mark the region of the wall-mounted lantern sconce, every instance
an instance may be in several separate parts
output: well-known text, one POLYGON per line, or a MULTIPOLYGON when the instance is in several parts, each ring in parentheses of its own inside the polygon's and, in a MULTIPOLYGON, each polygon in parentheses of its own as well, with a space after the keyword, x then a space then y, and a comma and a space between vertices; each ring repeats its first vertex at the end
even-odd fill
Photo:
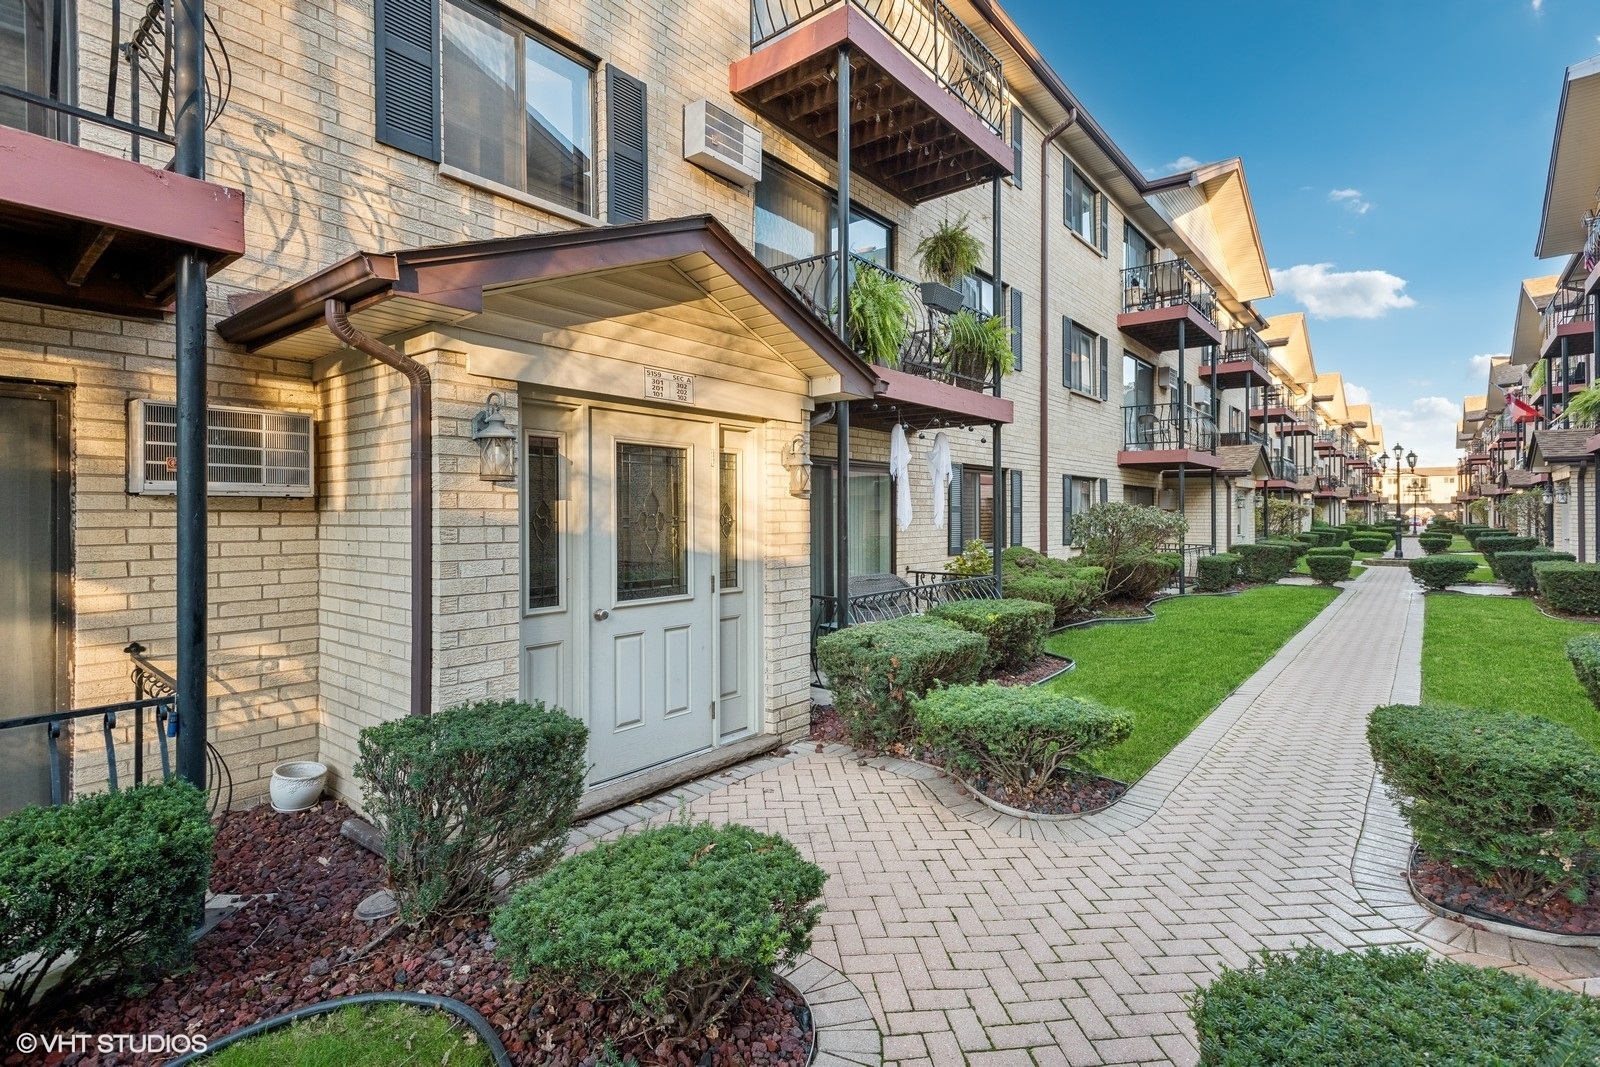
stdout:
POLYGON ((1555 502, 1563 504, 1568 503, 1570 496, 1570 484, 1568 480, 1564 480, 1553 483, 1553 493, 1555 502))
POLYGON ((812 463, 809 454, 809 443, 806 434, 800 434, 795 437, 786 448, 783 455, 783 464, 790 476, 790 492, 793 497, 809 499, 811 487, 812 463))
POLYGON ((516 481, 516 433, 507 427, 502 407, 503 398, 500 392, 491 392, 487 397, 484 409, 474 415, 472 423, 472 438, 480 447, 480 478, 491 483, 504 483, 516 481))

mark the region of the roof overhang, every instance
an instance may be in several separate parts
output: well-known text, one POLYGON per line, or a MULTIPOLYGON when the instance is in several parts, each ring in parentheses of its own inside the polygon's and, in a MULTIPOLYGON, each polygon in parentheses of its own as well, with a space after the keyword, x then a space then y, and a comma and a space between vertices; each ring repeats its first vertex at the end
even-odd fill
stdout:
POLYGON ((1519 288, 1514 323, 1510 360, 1516 366, 1530 366, 1538 361, 1544 344, 1544 335, 1541 317, 1543 309, 1558 289, 1559 275, 1525 279, 1519 288))
POLYGON ((1580 252, 1584 244, 1583 214, 1595 210, 1597 177, 1600 173, 1600 55, 1568 67, 1565 71, 1550 160, 1535 256, 1540 259, 1580 252))
POLYGON ((882 379, 776 280, 718 221, 708 215, 634 225, 584 229, 383 253, 358 252, 301 281, 251 302, 216 325, 223 339, 275 357, 311 361, 338 352, 341 343, 324 327, 324 305, 329 298, 347 305, 353 325, 374 336, 392 336, 446 325, 479 330, 519 299, 536 300, 538 284, 594 280, 594 288, 616 296, 596 295, 587 315, 602 320, 614 305, 617 314, 663 314, 692 303, 725 319, 743 345, 785 361, 808 378, 829 383, 816 399, 864 399, 883 391, 882 379))
POLYGON ((1272 350, 1274 363, 1297 385, 1313 385, 1318 377, 1310 344, 1305 313, 1297 312, 1271 317, 1260 335, 1272 350))
POLYGON ((1593 451, 1590 447, 1591 433, 1586 429, 1565 429, 1541 428, 1534 431, 1528 453, 1528 466, 1534 469, 1547 469, 1553 465, 1562 465, 1586 461, 1591 458, 1593 451))

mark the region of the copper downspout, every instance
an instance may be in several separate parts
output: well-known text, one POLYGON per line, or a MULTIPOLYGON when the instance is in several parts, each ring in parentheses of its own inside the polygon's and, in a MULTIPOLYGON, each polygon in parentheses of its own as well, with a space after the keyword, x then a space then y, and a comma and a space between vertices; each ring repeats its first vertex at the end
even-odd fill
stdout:
POLYGON ((1039 362, 1040 392, 1039 438, 1040 476, 1039 504, 1040 514, 1040 536, 1039 551, 1045 555, 1049 553, 1049 406, 1050 394, 1048 366, 1050 312, 1049 307, 1049 291, 1050 277, 1049 238, 1050 198, 1048 172, 1051 144, 1078 120, 1078 110, 1073 106, 1065 120, 1046 135, 1041 144, 1040 186, 1041 196, 1040 233, 1041 265, 1039 306, 1041 324, 1039 362))
POLYGON ((431 379, 424 366, 357 330, 349 321, 347 305, 331 297, 325 301, 325 322, 331 333, 348 346, 405 375, 410 385, 411 430, 410 506, 412 551, 410 573, 411 625, 411 685, 409 713, 414 716, 427 716, 431 709, 432 663, 432 586, 433 552, 431 379))

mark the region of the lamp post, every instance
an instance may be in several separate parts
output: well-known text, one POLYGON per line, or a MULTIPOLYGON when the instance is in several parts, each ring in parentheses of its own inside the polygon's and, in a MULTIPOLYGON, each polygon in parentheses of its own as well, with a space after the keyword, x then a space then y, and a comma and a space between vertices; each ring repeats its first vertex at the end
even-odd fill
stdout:
POLYGON ((1401 478, 1401 466, 1403 461, 1414 472, 1417 461, 1415 451, 1407 453, 1402 445, 1398 443, 1393 448, 1394 461, 1396 470, 1396 492, 1395 547, 1393 557, 1396 561, 1404 559, 1403 550, 1403 540, 1405 520, 1401 478))

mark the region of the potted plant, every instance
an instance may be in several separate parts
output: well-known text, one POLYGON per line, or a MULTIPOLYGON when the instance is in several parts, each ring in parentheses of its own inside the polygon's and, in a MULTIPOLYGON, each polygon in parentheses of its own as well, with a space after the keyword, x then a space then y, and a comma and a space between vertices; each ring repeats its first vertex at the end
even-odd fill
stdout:
POLYGON ((864 265, 856 264, 849 299, 849 327, 856 346, 873 362, 884 366, 895 367, 911 330, 911 298, 906 286, 898 279, 883 271, 864 265))
POLYGON ((999 316, 982 316, 971 309, 962 309, 950 319, 950 330, 946 348, 950 369, 955 377, 981 383, 986 380, 992 370, 1002 376, 1010 374, 1014 368, 1014 354, 1011 342, 1011 331, 999 316))
POLYGON ((962 280, 975 271, 981 263, 983 248, 967 227, 966 213, 954 221, 947 218, 919 242, 916 252, 923 274, 932 280, 921 283, 922 301, 929 306, 953 313, 960 311, 963 302, 959 286, 962 280))

